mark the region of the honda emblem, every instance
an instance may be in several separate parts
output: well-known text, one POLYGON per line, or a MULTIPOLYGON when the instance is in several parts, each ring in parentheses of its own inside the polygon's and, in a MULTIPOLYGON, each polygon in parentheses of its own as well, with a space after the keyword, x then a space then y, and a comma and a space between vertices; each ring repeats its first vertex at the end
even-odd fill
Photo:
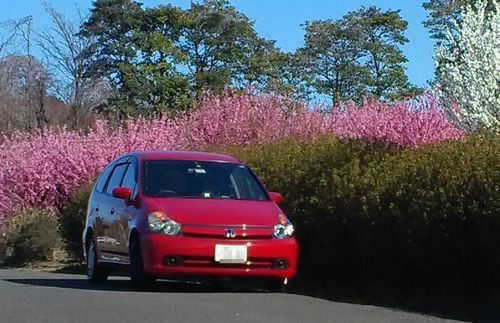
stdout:
POLYGON ((225 236, 228 238, 232 238, 236 237, 236 235, 233 229, 226 229, 225 232, 225 236))

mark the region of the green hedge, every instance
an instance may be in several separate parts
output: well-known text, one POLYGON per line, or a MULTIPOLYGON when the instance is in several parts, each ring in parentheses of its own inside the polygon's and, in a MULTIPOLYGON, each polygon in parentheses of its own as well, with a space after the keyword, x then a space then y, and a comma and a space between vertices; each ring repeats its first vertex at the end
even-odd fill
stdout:
POLYGON ((283 208, 295 225, 300 247, 299 278, 313 275, 319 279, 334 279, 344 281, 367 282, 396 287, 404 287, 435 283, 452 285, 458 282, 474 287, 478 284, 499 284, 500 270, 500 143, 498 135, 484 133, 470 136, 460 141, 448 141, 415 148, 395 149, 383 144, 366 143, 362 141, 324 138, 314 143, 296 141, 290 139, 256 147, 226 149, 227 153, 238 156, 252 167, 270 190, 282 192, 285 197, 283 208))
POLYGON ((65 204, 60 212, 59 223, 59 231, 63 242, 63 246, 69 257, 75 260, 83 260, 82 238, 82 234, 85 224, 88 202, 93 185, 92 182, 77 189, 71 194, 71 198, 65 204))
POLYGON ((54 250, 59 246, 58 224, 56 215, 52 211, 28 207, 26 207, 13 214, 5 224, 0 229, 0 262, 4 264, 13 265, 23 264, 36 261, 52 259, 54 250))

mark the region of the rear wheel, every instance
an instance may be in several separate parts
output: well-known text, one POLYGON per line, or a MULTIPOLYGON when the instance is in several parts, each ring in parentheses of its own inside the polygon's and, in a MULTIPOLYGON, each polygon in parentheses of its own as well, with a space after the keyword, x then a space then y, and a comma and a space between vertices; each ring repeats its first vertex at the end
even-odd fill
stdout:
POLYGON ((132 283, 135 287, 139 289, 143 289, 151 287, 155 283, 156 278, 144 272, 144 267, 142 253, 140 244, 140 240, 138 237, 134 237, 130 244, 130 276, 132 283))
POLYGON ((90 239, 88 243, 87 258, 87 279, 92 283, 103 283, 107 280, 108 276, 107 270, 97 263, 97 250, 95 245, 93 239, 90 239))

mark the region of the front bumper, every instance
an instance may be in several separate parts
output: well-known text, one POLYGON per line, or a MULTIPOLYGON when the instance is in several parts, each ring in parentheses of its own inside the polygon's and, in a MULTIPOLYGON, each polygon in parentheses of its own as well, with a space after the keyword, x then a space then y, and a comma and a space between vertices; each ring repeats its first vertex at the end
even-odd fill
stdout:
POLYGON ((223 239, 176 236, 154 233, 150 233, 141 238, 141 242, 145 273, 160 276, 181 276, 185 275, 202 276, 206 275, 227 276, 265 276, 279 278, 292 278, 296 272, 298 247, 295 238, 275 239, 223 239), (243 264, 220 264, 214 260, 215 244, 247 245, 248 261, 243 264), (279 266, 284 259, 286 266, 279 266), (169 262, 168 259, 175 259, 175 262, 169 262))

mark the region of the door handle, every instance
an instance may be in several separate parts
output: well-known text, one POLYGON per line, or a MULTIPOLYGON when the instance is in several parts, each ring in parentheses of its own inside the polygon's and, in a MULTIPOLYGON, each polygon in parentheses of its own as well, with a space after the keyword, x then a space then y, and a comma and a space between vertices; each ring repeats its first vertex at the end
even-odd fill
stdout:
POLYGON ((111 208, 110 213, 112 214, 116 213, 115 212, 114 208, 111 208))

